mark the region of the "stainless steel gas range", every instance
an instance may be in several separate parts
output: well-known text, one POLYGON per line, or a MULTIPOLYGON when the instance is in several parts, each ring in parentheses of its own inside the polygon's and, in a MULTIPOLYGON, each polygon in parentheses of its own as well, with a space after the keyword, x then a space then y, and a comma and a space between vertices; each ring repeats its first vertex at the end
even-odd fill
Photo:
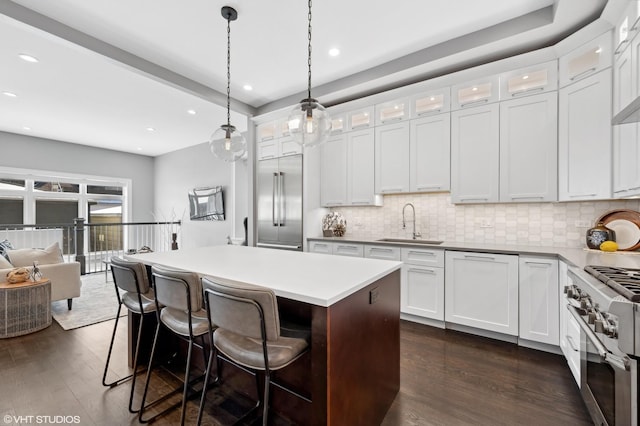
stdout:
POLYGON ((579 324, 581 330, 580 347, 580 361, 581 393, 595 425, 639 425, 638 400, 638 366, 640 358, 640 270, 597 266, 588 266, 583 269, 596 279, 589 277, 569 268, 569 284, 565 289, 569 311, 579 324))

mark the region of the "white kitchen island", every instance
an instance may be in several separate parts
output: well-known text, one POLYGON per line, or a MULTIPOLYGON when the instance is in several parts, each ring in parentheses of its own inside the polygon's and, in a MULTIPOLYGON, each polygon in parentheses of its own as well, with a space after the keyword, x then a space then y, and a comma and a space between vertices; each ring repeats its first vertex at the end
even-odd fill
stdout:
POLYGON ((318 254, 239 246, 226 245, 125 256, 148 265, 158 265, 192 271, 222 282, 241 282, 272 288, 278 297, 281 318, 308 325, 312 332, 311 350, 309 356, 294 364, 279 378, 311 397, 312 403, 306 404, 283 392, 273 393, 272 408, 300 424, 328 425, 357 424, 380 424, 399 389, 400 356, 399 351, 400 262, 369 259, 329 256, 318 254))

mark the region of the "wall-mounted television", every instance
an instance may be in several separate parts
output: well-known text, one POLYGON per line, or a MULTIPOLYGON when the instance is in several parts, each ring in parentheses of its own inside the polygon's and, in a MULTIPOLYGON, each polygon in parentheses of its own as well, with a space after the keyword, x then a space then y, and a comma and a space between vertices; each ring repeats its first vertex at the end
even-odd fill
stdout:
POLYGON ((214 187, 209 187, 195 188, 188 192, 190 211, 190 220, 214 220, 221 221, 225 220, 224 213, 223 193, 222 186, 216 186, 214 187))

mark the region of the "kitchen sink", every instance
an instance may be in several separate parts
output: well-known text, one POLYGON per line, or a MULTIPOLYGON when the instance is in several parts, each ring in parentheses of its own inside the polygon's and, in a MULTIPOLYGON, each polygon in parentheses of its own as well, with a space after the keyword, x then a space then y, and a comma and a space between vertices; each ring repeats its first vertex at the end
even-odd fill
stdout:
POLYGON ((387 238, 383 238, 378 240, 376 240, 382 242, 405 243, 415 244, 434 245, 438 245, 443 243, 443 241, 430 240, 412 239, 407 239, 387 238))

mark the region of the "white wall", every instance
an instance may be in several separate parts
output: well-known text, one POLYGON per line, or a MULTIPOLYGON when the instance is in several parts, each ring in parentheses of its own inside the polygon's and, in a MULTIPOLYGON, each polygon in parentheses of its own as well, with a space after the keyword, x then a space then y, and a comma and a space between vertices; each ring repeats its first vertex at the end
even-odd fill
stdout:
POLYGON ((245 162, 241 161, 235 166, 217 159, 210 152, 208 142, 155 157, 155 211, 157 220, 183 220, 179 237, 179 248, 186 248, 227 244, 227 236, 244 237, 243 231, 233 232, 242 229, 242 218, 247 216, 248 178, 243 174, 247 169, 245 162), (189 219, 189 210, 188 191, 197 187, 223 186, 224 195, 225 221, 193 221, 189 219), (237 191, 231 190, 234 185, 237 191), (238 208, 233 207, 237 204, 238 208))
POLYGON ((144 222, 153 220, 152 212, 154 204, 154 184, 153 179, 154 161, 152 157, 126 153, 47 139, 33 137, 4 132, 0 132, 0 166, 91 175, 108 177, 127 178, 132 180, 132 216, 129 220, 144 222))
MULTIPOLYGON (((402 230, 402 211, 405 203, 413 202, 416 212, 416 230, 421 232, 423 239, 469 242, 542 246, 573 247, 585 247, 585 233, 603 213, 615 209, 640 210, 640 200, 555 203, 525 203, 458 205, 451 204, 449 193, 429 194, 384 195, 384 207, 350 207, 333 209, 342 213, 347 221, 347 236, 357 236, 365 238, 411 238, 412 228, 412 213, 409 207, 406 211, 407 227, 402 230)), ((316 226, 320 228, 320 221, 316 226)))

